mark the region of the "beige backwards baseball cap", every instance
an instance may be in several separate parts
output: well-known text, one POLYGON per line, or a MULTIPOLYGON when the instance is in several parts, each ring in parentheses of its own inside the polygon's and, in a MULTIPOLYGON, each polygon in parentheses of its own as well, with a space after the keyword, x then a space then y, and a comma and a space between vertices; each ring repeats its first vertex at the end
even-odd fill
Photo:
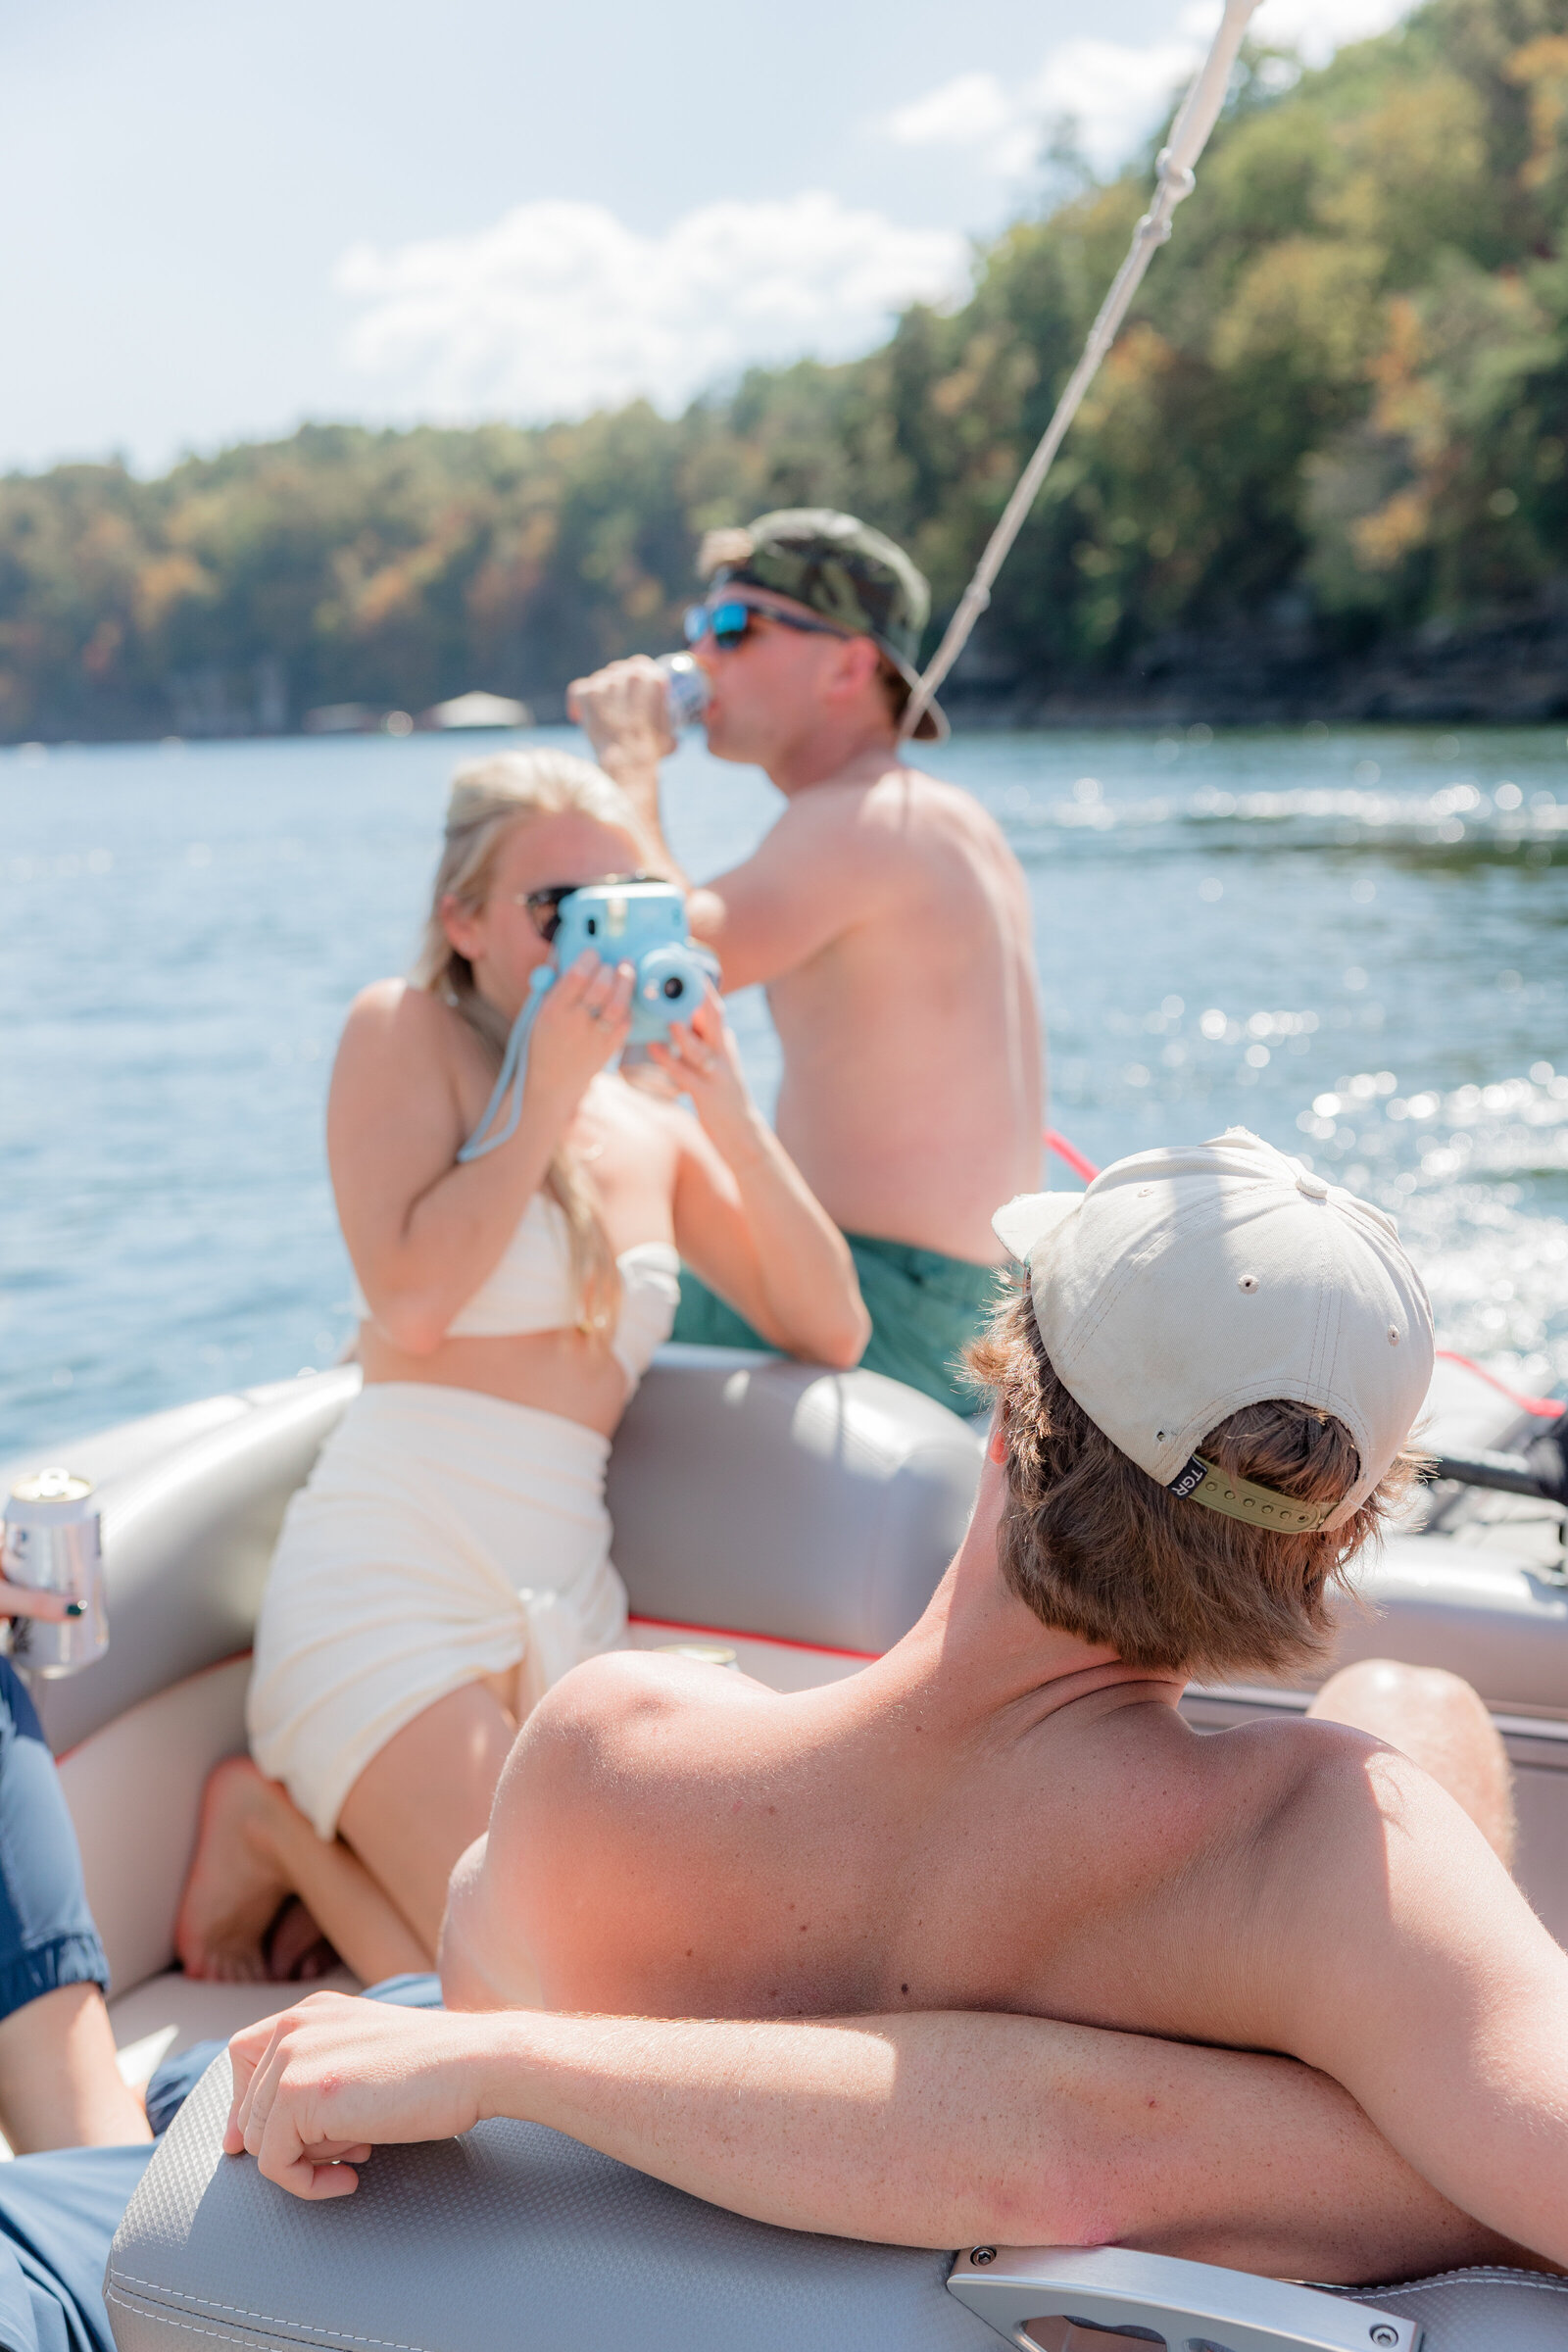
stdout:
POLYGON ((1021 1195, 996 1213, 993 1230, 1028 1270, 1040 1338, 1059 1380, 1120 1451, 1176 1494, 1284 1533, 1339 1526, 1360 1506, 1398 1455, 1427 1393, 1435 1358, 1430 1301, 1387 1215, 1243 1129, 1234 1128, 1206 1144, 1140 1152, 1106 1167, 1083 1193, 1021 1195), (1243 1405, 1274 1399, 1293 1400, 1338 1418, 1352 1436, 1361 1469, 1352 1491, 1336 1505, 1303 1504, 1219 1471, 1197 1451, 1206 1434, 1243 1405))

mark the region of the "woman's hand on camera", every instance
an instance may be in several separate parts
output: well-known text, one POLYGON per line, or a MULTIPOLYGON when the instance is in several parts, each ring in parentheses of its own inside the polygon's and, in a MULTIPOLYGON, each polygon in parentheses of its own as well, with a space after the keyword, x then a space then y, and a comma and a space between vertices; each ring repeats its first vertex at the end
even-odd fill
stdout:
POLYGON ((545 996, 530 1038, 528 1091, 573 1109, 593 1078, 625 1044, 629 1033, 634 970, 629 962, 612 966, 588 949, 561 975, 545 996))
POLYGON ((743 1075, 736 1039, 725 1018, 721 1000, 710 982, 690 1023, 672 1022, 667 1044, 652 1043, 648 1049, 650 1057, 679 1091, 689 1097, 702 1123, 721 1145, 725 1134, 749 1132, 758 1116, 743 1075))

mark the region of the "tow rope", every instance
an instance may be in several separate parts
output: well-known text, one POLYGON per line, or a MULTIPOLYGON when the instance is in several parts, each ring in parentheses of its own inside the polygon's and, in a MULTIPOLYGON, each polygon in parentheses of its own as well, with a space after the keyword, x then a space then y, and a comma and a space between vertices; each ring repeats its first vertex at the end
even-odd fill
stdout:
POLYGON ((1152 201, 1135 228, 1130 248, 1092 326, 1082 355, 1061 394, 1049 426, 1020 476, 931 662, 908 700, 900 735, 907 740, 957 659, 991 598, 992 586, 1031 509, 1070 424, 1119 328, 1156 248, 1170 237, 1174 207, 1194 191, 1196 167, 1221 109, 1246 28, 1260 0, 1227 0, 1209 52, 1193 82, 1172 126, 1170 141, 1156 159, 1156 184, 1152 201))
POLYGON ((1042 1139, 1046 1149, 1058 1158, 1087 1185, 1096 1179, 1101 1170, 1055 1129, 1046 1128, 1042 1139))

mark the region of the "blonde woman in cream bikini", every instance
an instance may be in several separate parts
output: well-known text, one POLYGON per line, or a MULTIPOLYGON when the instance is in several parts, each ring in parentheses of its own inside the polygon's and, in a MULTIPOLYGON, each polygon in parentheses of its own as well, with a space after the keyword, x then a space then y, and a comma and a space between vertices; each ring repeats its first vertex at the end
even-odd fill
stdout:
POLYGON ((181 1962, 197 1977, 262 1976, 268 1929, 291 1892, 363 1979, 431 1965, 452 1863, 485 1828, 496 1780, 519 1725, 543 1690, 580 1659, 617 1645, 626 1621, 603 1494, 610 1440, 638 1378, 673 1321, 680 1255, 781 1348, 843 1368, 858 1361, 868 1328, 847 1247, 751 1102, 715 997, 654 1054, 697 1116, 609 1071, 629 1031, 631 972, 584 956, 546 994, 532 1031, 522 1116, 509 1142, 466 1163, 458 1152, 481 1120, 510 1029, 549 946, 565 889, 636 872, 644 852, 631 805, 600 770, 559 752, 493 758, 455 781, 430 917, 413 980, 376 983, 351 1008, 331 1083, 327 1139, 337 1208, 359 1281, 364 1386, 287 1514, 261 1609, 248 1715, 252 1754, 214 1773, 176 1934, 181 1962))

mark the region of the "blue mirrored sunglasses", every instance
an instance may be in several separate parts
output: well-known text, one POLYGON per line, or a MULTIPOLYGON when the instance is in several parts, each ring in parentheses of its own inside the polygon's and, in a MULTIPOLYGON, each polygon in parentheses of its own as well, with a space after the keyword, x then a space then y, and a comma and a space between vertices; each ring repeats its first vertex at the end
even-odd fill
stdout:
POLYGON ((828 623, 767 609, 756 608, 739 599, 727 599, 714 604, 696 604, 687 609, 682 622, 687 645, 695 647, 710 632, 719 651, 731 651, 740 645, 759 620, 773 623, 800 633, 843 636, 846 632, 828 623))

